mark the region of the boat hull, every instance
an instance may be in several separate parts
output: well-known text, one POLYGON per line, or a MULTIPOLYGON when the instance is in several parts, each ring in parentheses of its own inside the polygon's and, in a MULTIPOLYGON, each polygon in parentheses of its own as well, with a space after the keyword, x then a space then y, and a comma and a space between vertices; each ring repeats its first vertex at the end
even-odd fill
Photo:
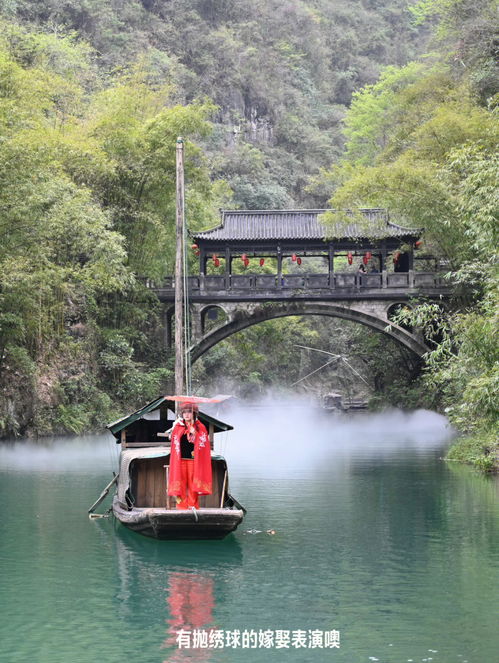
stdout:
POLYGON ((183 510, 149 507, 124 509, 115 495, 113 502, 113 512, 116 518, 126 527, 145 536, 161 540, 186 539, 222 539, 237 528, 244 516, 243 510, 232 508, 206 508, 183 510))

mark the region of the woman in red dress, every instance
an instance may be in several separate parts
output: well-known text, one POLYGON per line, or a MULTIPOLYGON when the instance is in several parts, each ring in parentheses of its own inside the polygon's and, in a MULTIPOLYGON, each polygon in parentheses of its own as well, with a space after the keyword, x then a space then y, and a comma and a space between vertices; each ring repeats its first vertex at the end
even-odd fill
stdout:
POLYGON ((181 417, 174 425, 171 436, 170 468, 169 470, 168 495, 177 497, 177 509, 199 508, 199 495, 211 494, 212 486, 211 449, 208 435, 205 425, 197 419, 198 407, 195 403, 183 402, 180 407, 181 417))

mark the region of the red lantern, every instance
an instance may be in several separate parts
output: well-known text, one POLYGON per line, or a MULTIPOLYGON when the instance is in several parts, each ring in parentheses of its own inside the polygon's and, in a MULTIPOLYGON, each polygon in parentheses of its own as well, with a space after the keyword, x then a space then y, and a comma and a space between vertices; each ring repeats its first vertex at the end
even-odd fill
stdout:
POLYGON ((243 259, 244 267, 247 267, 249 264, 249 260, 246 256, 244 260, 243 259))
POLYGON ((263 266, 265 262, 265 259, 264 258, 260 258, 259 264, 261 265, 259 266, 263 266))
POLYGON ((369 261, 367 255, 368 254, 364 255, 362 261, 363 259, 363 264, 366 265, 367 265, 369 261))
POLYGON ((301 265, 302 261, 301 257, 297 257, 297 264, 300 265, 301 265))
POLYGON ((217 256, 214 260, 214 263, 215 267, 219 267, 220 265, 220 261, 218 257, 217 256))
POLYGON ((212 257, 213 262, 216 262, 217 258, 217 254, 213 254, 212 257))
POLYGON ((400 252, 398 252, 393 255, 393 262, 394 264, 398 263, 400 256, 400 252))
POLYGON ((191 249, 195 250, 199 248, 197 244, 192 244, 191 247, 191 249))
POLYGON ((418 250, 421 247, 422 243, 422 242, 423 241, 419 240, 415 242, 415 246, 418 250))
POLYGON ((294 252, 291 257, 293 262, 296 262, 297 258, 296 254, 294 252))
POLYGON ((352 265, 353 259, 353 257, 351 252, 349 252, 347 258, 349 266, 350 265, 352 265))
POLYGON ((244 263, 247 259, 247 256, 244 252, 241 257, 241 258, 244 263))
POLYGON ((368 260, 370 260, 372 256, 372 253, 370 251, 366 252, 367 261, 368 260))

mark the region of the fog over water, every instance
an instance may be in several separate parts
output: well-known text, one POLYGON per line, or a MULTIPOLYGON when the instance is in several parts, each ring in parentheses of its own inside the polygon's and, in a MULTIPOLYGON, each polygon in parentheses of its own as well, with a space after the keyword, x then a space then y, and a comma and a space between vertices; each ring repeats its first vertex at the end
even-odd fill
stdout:
MULTIPOLYGON (((275 468, 274 461, 286 458, 286 468, 303 468, 303 458, 298 455, 304 450, 309 460, 331 453, 340 454, 347 449, 349 455, 356 450, 368 455, 381 456, 401 447, 425 450, 439 446, 452 438, 453 432, 444 416, 424 410, 406 413, 399 410, 392 410, 376 413, 364 411, 353 413, 326 412, 309 399, 300 397, 283 399, 269 396, 260 400, 246 403, 233 399, 219 405, 201 406, 206 412, 234 426, 234 431, 217 435, 215 439, 215 450, 231 459, 237 464, 241 463, 275 468), (266 458, 261 462, 261 453, 266 458)), ((100 469, 115 469, 119 455, 119 446, 110 432, 95 435, 43 438, 36 440, 7 440, 0 444, 0 466, 6 469, 51 472, 65 471, 74 472, 94 472, 97 464, 100 469)))
POLYGON ((269 397, 260 401, 247 404, 227 405, 211 412, 217 417, 234 425, 235 431, 219 437, 215 448, 237 464, 260 466, 262 471, 275 472, 278 466, 288 471, 314 465, 316 460, 332 459, 347 456, 382 457, 403 449, 426 453, 431 449, 440 449, 450 441, 454 434, 445 417, 434 412, 423 410, 405 413, 399 410, 392 410, 376 413, 366 411, 341 413, 324 411, 311 401, 301 398, 278 400, 269 397))

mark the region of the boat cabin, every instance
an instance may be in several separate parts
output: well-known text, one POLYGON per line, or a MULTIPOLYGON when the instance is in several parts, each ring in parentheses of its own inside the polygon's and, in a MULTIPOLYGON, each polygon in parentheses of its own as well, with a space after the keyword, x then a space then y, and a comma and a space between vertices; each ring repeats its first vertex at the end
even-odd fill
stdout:
MULTIPOLYGON (((135 412, 112 423, 107 426, 123 449, 164 446, 169 446, 169 441, 167 433, 172 427, 176 418, 175 411, 175 402, 163 396, 144 406, 135 412)), ((207 414, 200 411, 198 415, 199 420, 206 426, 209 435, 211 448, 213 449, 214 433, 233 430, 233 427, 207 414)))
MULTIPOLYGON (((117 497, 123 508, 152 508, 175 509, 175 498, 167 496, 167 490, 170 454, 170 441, 167 435, 176 420, 175 403, 166 397, 160 397, 133 413, 107 426, 121 445, 120 475, 117 497)), ((213 493, 199 498, 200 508, 221 508, 232 505, 228 489, 227 465, 225 459, 212 452, 213 493)), ((198 417, 208 430, 212 451, 215 433, 232 430, 232 426, 200 411, 198 417)))
MULTIPOLYGON (((120 503, 128 508, 151 508, 176 509, 176 498, 167 495, 167 489, 170 454, 169 447, 152 449, 128 449, 122 452, 120 466, 120 479, 117 496, 120 503)), ((212 494, 199 497, 199 508, 221 508, 232 505, 228 489, 227 465, 225 459, 221 456, 212 454, 213 490, 212 494)))

